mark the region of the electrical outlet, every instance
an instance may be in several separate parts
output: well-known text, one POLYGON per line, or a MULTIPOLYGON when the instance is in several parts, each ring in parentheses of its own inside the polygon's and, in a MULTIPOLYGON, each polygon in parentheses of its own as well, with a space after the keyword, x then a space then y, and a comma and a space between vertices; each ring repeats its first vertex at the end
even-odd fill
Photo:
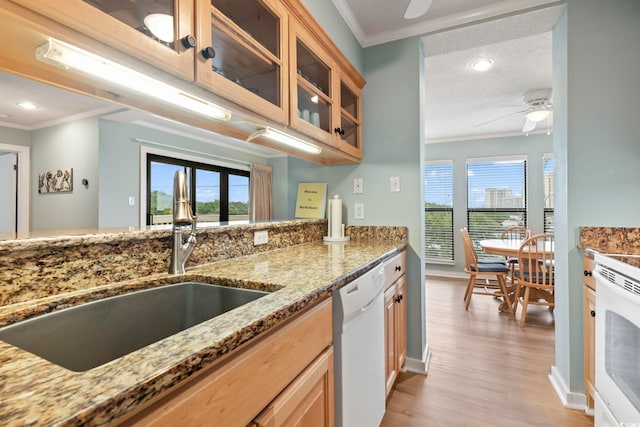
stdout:
POLYGON ((134 196, 129 196, 128 201, 128 205, 130 206, 134 206, 135 204, 135 200, 134 196))
POLYGON ((362 220, 365 218, 364 209, 364 204, 362 203, 355 203, 354 206, 354 219, 358 220, 362 220))
POLYGON ((254 246, 266 244, 268 243, 268 232, 269 231, 266 230, 262 231, 258 231, 254 232, 254 246))
POLYGON ((356 194, 361 194, 364 192, 363 185, 363 179, 362 177, 358 177, 353 179, 353 193, 356 194))

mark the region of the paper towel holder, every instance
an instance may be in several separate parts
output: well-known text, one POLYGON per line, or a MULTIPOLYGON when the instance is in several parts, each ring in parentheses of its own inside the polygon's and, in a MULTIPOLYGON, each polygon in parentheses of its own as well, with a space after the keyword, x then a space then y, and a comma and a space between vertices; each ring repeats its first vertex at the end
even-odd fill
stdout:
POLYGON ((345 236, 345 226, 342 222, 342 201, 337 194, 333 198, 329 199, 328 208, 328 235, 323 237, 324 242, 345 242, 351 239, 347 236, 345 236), (338 233, 331 233, 335 227, 338 233), (337 228, 339 223, 339 231, 337 228))

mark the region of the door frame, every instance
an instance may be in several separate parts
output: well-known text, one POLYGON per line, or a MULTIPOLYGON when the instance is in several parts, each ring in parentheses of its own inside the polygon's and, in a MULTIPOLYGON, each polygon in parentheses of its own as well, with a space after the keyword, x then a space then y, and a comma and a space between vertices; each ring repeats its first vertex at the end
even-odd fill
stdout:
POLYGON ((10 144, 0 143, 0 150, 5 151, 13 152, 17 154, 18 173, 17 176, 17 227, 18 233, 29 232, 30 230, 30 147, 10 144))

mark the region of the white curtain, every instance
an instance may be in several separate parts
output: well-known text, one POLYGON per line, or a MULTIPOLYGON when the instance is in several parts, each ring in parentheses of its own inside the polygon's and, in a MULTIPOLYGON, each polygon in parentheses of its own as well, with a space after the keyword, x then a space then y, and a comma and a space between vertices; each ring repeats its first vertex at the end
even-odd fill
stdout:
POLYGON ((272 200, 272 167, 258 164, 252 164, 250 168, 249 210, 249 217, 251 221, 268 221, 272 220, 273 211, 272 200))

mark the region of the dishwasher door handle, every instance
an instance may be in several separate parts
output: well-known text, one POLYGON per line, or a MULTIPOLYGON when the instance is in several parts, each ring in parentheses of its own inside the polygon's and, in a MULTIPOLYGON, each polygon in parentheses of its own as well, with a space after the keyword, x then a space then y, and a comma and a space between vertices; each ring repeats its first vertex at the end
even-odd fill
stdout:
POLYGON ((377 296, 376 296, 365 306, 360 309, 360 312, 364 312, 366 311, 376 302, 377 296))

